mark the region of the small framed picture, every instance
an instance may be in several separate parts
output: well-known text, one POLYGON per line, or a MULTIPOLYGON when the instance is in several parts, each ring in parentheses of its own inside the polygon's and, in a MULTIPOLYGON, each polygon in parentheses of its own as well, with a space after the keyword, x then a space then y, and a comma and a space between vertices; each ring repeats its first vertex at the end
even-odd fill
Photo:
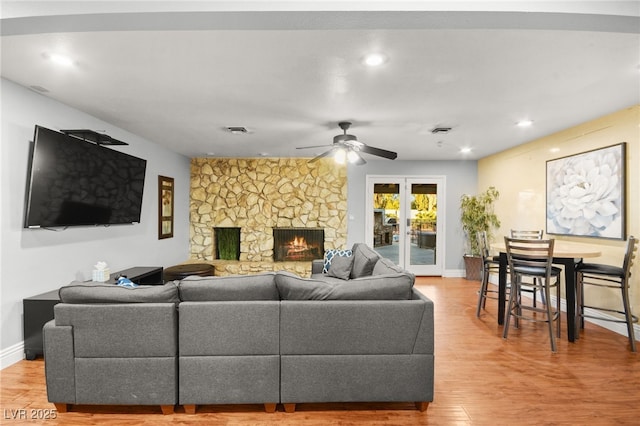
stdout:
POLYGON ((158 218, 158 238, 161 239, 169 238, 173 237, 174 219, 174 179, 170 177, 158 176, 158 199, 159 203, 158 207, 159 211, 158 218))

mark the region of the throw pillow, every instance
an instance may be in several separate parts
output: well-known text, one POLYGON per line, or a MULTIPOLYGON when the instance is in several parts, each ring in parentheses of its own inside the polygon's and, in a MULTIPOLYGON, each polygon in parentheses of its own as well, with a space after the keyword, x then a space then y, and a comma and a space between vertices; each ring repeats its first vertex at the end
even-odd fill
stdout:
POLYGON ((326 274, 331 266, 332 260, 336 257, 347 257, 352 256, 353 253, 351 249, 339 250, 341 249, 329 249, 325 250, 324 263, 322 272, 326 274))
POLYGON ((338 256, 333 259, 327 275, 332 277, 339 278, 344 280, 348 280, 350 276, 352 267, 353 260, 353 256, 338 256))
POLYGON ((354 260, 350 276, 352 279, 371 275, 376 264, 381 257, 378 253, 363 243, 355 243, 353 249, 354 260))

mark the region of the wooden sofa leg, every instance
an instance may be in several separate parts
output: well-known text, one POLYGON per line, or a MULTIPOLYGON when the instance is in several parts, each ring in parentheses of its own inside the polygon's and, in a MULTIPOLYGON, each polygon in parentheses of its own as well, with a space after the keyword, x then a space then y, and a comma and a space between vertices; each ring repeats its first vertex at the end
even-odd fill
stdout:
POLYGON ((429 403, 430 402, 421 401, 419 402, 415 402, 415 405, 417 409, 421 412, 423 412, 427 410, 429 403))
POLYGON ((290 413, 291 413, 295 412, 295 408, 296 404, 294 403, 285 403, 284 406, 285 412, 290 413))
POLYGON ((174 405, 162 405, 160 406, 163 414, 166 415, 173 414, 174 412, 174 405))
POLYGON ((58 413, 67 413, 69 404, 63 403, 54 403, 54 407, 55 406, 58 413))
POLYGON ((264 403, 264 407, 266 412, 270 413, 274 413, 276 410, 276 403, 264 403))
POLYGON ((190 414, 195 414, 196 412, 196 405, 194 404, 192 405, 184 405, 184 407, 185 413, 190 414))

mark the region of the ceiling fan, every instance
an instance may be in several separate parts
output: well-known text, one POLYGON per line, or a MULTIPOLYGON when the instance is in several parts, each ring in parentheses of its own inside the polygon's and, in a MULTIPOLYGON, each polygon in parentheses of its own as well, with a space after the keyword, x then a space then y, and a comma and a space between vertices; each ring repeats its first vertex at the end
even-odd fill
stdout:
POLYGON ((309 162, 314 162, 324 157, 333 155, 336 162, 343 164, 347 160, 351 163, 358 165, 367 164, 359 153, 365 153, 393 160, 397 158, 398 153, 378 148, 372 147, 358 141, 356 136, 346 133, 352 123, 350 122, 341 122, 337 124, 343 130, 343 134, 334 136, 332 145, 311 146, 303 147, 299 147, 296 149, 303 149, 316 148, 329 146, 332 148, 314 158, 309 162))

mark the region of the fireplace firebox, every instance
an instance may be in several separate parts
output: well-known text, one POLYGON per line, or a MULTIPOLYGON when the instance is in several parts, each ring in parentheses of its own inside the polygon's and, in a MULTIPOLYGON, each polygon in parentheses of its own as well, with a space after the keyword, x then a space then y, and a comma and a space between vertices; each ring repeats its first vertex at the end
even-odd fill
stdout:
POLYGON ((324 254, 324 230, 321 228, 273 228, 274 244, 274 261, 310 261, 316 259, 322 259, 324 254))

